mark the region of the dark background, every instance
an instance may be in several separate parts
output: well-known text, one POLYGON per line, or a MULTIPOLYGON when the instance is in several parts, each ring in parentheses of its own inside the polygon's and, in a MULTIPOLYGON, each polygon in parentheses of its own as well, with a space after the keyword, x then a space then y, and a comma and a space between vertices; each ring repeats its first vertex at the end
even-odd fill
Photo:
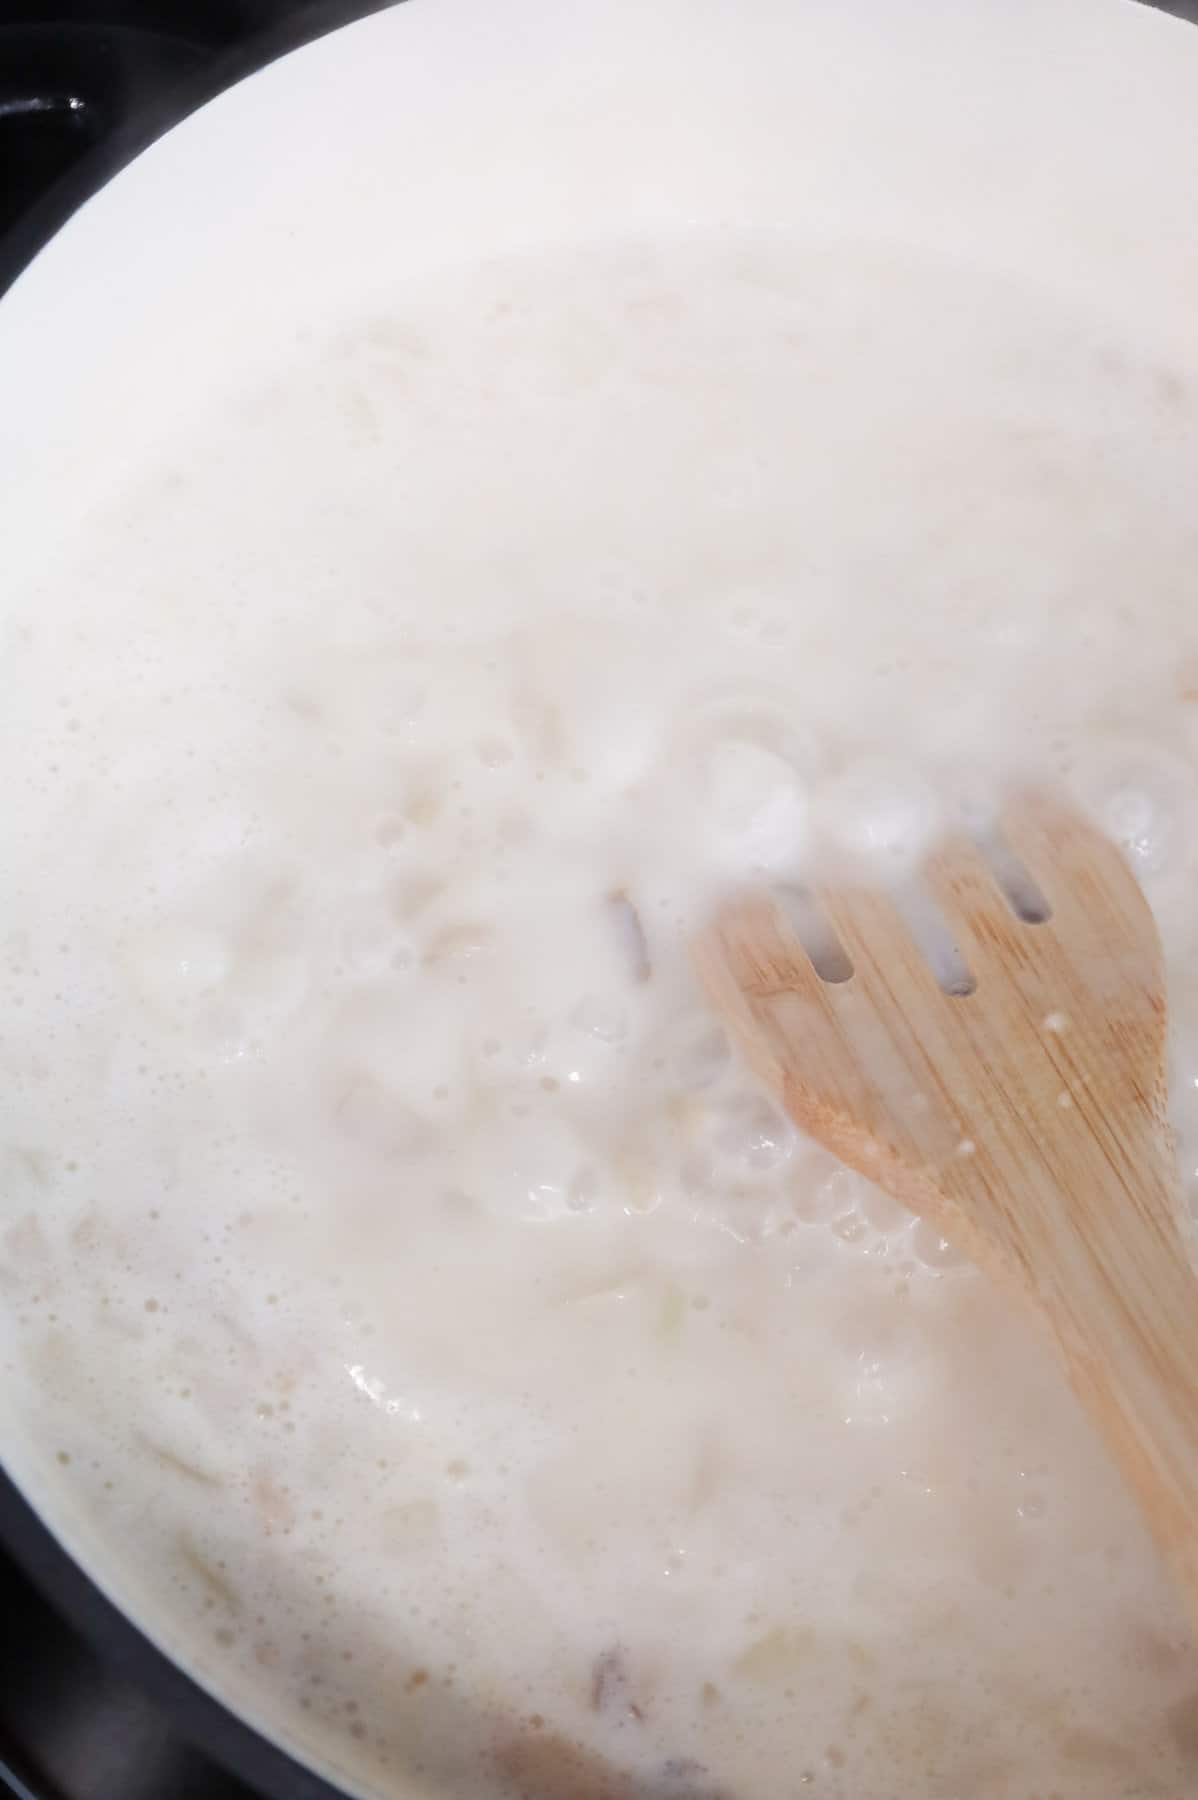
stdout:
POLYGON ((182 114, 269 59, 356 17, 382 8, 389 0, 0 0, 0 291, 89 192, 182 114))

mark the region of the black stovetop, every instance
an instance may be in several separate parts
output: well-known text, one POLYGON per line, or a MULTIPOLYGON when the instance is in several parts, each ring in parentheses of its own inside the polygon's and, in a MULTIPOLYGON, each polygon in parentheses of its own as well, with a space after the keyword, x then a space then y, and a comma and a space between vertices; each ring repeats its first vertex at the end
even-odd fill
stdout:
MULTIPOLYGON (((0 0, 0 293, 85 196, 181 114, 270 58, 389 0, 0 0)), ((26 1800, 258 1800, 254 1793, 186 1741, 133 1677, 96 1654, 0 1549, 0 1792, 26 1800)), ((1198 23, 1198 0, 1162 0, 1165 9, 1198 23)))
POLYGON ((130 1680, 102 1662, 50 1607, 8 1557, 0 1557, 0 1758, 0 1795, 10 1791, 21 1800, 252 1800, 251 1790, 227 1775, 180 1738, 154 1703, 130 1680))
POLYGON ((275 56, 356 17, 381 8, 390 0, 0 0, 0 292, 89 192, 186 111, 275 56))

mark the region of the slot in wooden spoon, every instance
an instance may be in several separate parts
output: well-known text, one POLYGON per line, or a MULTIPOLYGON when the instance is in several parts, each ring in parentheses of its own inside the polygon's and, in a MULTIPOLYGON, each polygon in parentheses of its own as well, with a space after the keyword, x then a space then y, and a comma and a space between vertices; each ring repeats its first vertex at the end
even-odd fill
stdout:
POLYGON ((1151 910, 1115 846, 1066 806, 1040 793, 1014 799, 1003 818, 1008 869, 1022 867, 1049 906, 1024 908, 1039 919, 1020 918, 980 849, 964 837, 944 843, 926 865, 924 879, 976 984, 969 993, 944 992, 891 897, 876 891, 829 887, 815 897, 853 968, 847 980, 822 980, 779 900, 756 893, 729 904, 696 944, 699 967, 712 1000, 748 1061, 805 1133, 937 1226, 987 1272, 1018 1292, 1046 1326, 1076 1391, 1125 1473, 1198 1621, 1198 1282, 1183 1237, 1178 1177, 1166 1108, 1166 999, 1161 951, 1151 910))

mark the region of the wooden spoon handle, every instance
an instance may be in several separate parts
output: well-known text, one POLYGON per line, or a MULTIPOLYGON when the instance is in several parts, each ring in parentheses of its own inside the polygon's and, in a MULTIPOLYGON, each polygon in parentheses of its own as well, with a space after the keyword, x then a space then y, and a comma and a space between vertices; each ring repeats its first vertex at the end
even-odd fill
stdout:
POLYGON ((1172 1150, 1161 1136, 1140 1146, 1132 1175, 1123 1160, 1090 1159, 1087 1178, 1107 1183, 1107 1192, 1084 1207, 1088 1228, 1079 1233, 1079 1196, 1071 1192, 1054 1211, 1063 1227, 1038 1264, 1035 1297, 1060 1351, 1076 1393, 1117 1458, 1198 1622, 1198 1281, 1179 1225, 1180 1198, 1172 1150))

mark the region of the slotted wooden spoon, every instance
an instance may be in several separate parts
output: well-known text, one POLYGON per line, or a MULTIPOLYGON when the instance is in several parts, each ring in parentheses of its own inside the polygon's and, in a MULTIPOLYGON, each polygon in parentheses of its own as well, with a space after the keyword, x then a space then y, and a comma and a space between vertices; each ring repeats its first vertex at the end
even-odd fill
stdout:
POLYGON ((1160 946, 1151 912, 1127 864, 1109 841, 1061 803, 1036 793, 1012 801, 1002 822, 1007 845, 1044 894, 1052 915, 1035 923, 1018 917, 982 852, 964 837, 943 843, 922 873, 975 981, 969 994, 945 993, 891 899, 879 892, 836 887, 817 897, 853 971, 839 983, 821 978, 780 902, 756 893, 729 905, 697 942, 698 963, 711 998, 747 1059, 804 1132, 937 1226, 978 1264, 1028 1301, 1049 1331, 1077 1393, 1116 1456, 1198 1619, 1198 1283, 1183 1240, 1178 1177, 1166 1112, 1165 991, 1160 946))

